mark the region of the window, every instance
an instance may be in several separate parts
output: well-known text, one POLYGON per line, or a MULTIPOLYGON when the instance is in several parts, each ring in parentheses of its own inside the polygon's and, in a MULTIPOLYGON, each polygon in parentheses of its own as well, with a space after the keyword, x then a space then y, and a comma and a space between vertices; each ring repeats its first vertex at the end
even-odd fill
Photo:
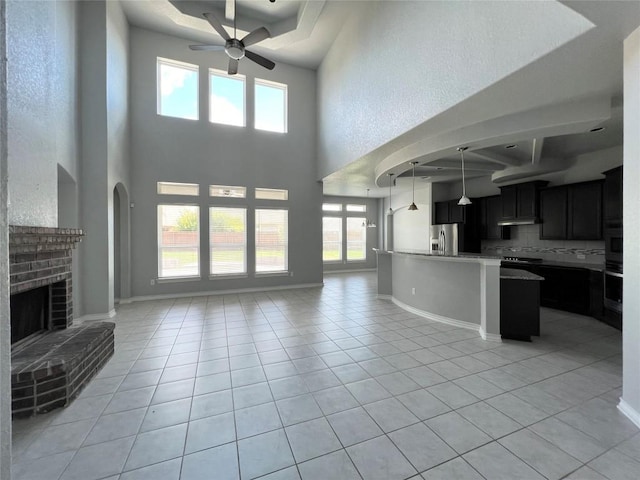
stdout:
POLYGON ((255 79, 255 128, 261 130, 283 133, 287 133, 287 85, 267 81, 259 79, 255 79))
POLYGON ((238 74, 231 76, 221 71, 210 69, 209 73, 210 83, 210 87, 209 118, 209 122, 243 127, 246 125, 245 120, 245 77, 238 74))
POLYGON ((199 207, 190 205, 158 205, 158 278, 190 277, 199 276, 199 207))
POLYGON ((327 203, 323 203, 322 207, 323 211, 332 212, 338 212, 342 211, 342 205, 340 204, 327 203))
POLYGON ((366 205, 347 204, 346 207, 346 211, 351 212, 362 212, 362 213, 366 212, 366 205))
POLYGON ((212 197, 240 198, 246 198, 246 187, 237 186, 211 185, 209 185, 209 195, 212 197))
POLYGON ((342 226, 343 222, 341 217, 323 217, 323 262, 333 262, 342 260, 342 226))
POLYGON ((272 200, 288 200, 288 190, 284 189, 277 189, 259 188, 255 188, 255 199, 272 200))
POLYGON ((164 182, 157 182, 157 193, 165 195, 178 195, 199 196, 199 185, 197 184, 182 183, 164 182))
POLYGON ((256 209, 255 214, 256 273, 286 272, 288 269, 288 211, 281 209, 256 209))
POLYGON ((210 274, 216 275, 243 274, 247 272, 246 263, 246 208, 210 207, 210 274))
POLYGON ((367 218, 357 217, 347 217, 347 261, 362 261, 366 260, 366 227, 364 226, 367 218))
POLYGON ((157 112, 159 115, 193 120, 198 120, 198 66, 176 61, 166 59, 157 57, 157 112))

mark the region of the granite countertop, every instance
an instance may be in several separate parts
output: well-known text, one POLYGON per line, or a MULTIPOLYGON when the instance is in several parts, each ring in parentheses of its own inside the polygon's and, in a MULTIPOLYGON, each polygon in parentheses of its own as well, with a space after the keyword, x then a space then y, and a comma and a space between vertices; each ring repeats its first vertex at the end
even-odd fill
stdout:
POLYGON ((458 253, 434 251, 428 250, 388 250, 374 249, 377 253, 398 254, 415 255, 419 256, 438 257, 450 258, 473 259, 479 259, 502 260, 502 257, 499 256, 485 255, 477 253, 459 252, 458 253))
MULTIPOLYGON (((603 272, 605 269, 605 265, 598 263, 589 263, 569 262, 565 262, 550 260, 543 260, 539 263, 512 262, 510 262, 514 265, 516 264, 526 266, 533 265, 554 266, 561 267, 578 268, 582 268, 594 271, 603 272)), ((511 261, 503 259, 503 260, 506 263, 511 261)))
POLYGON ((540 276, 524 270, 500 267, 500 279, 517 280, 528 280, 539 281, 544 280, 544 277, 540 276))

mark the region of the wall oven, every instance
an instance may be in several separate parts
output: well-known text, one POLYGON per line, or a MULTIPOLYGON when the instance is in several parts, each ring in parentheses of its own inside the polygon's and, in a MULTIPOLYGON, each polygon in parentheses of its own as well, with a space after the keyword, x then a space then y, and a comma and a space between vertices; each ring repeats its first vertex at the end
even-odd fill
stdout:
POLYGON ((605 228, 605 256, 607 263, 612 262, 622 265, 623 259, 623 233, 622 228, 605 228))

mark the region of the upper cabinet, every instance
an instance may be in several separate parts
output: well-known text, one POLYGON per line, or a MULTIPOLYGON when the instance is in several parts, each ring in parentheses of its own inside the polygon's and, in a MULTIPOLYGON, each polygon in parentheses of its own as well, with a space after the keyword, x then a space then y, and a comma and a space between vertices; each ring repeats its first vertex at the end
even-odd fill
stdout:
POLYGON ((541 181, 535 181, 501 187, 502 215, 502 222, 514 222, 515 225, 520 221, 529 221, 538 219, 538 212, 539 192, 540 188, 546 186, 547 182, 541 181))
POLYGON ((502 218, 502 203, 500 195, 495 195, 478 199, 480 214, 480 238, 484 240, 489 240, 494 239, 501 240, 510 238, 510 227, 502 227, 497 224, 502 218))
POLYGON ((575 184, 568 186, 568 239, 579 240, 600 240, 603 238, 602 219, 602 181, 598 181, 575 184))
POLYGON ((439 202, 435 202, 435 219, 434 224, 462 223, 466 223, 471 219, 468 210, 473 210, 473 206, 458 206, 458 199, 439 202))
POLYGON ((560 239, 579 240, 599 240, 603 239, 602 226, 602 181, 587 182, 567 185, 545 189, 540 192, 540 207, 541 221, 540 238, 550 240, 560 239))
POLYGON ((623 183, 623 167, 622 166, 603 172, 605 176, 604 187, 604 221, 607 227, 617 228, 622 226, 622 221, 623 205, 622 201, 623 183))
POLYGON ((540 214, 542 223, 540 229, 540 238, 550 240, 567 238, 567 188, 564 186, 545 189, 540 192, 540 214))

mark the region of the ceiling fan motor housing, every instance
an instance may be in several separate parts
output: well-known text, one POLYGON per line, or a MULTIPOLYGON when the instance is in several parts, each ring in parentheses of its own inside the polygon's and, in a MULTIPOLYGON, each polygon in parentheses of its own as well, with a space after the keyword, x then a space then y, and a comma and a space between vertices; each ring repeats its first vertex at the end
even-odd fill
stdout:
POLYGON ((225 51, 230 58, 237 60, 239 60, 245 56, 244 46, 240 40, 234 38, 227 40, 225 47, 225 51))

